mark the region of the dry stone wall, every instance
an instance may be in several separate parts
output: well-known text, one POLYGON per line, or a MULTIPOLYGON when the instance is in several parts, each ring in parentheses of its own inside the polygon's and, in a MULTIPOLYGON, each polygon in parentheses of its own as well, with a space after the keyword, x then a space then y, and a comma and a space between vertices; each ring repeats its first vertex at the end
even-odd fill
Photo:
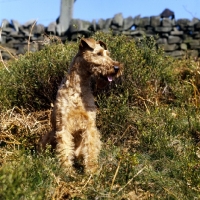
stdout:
POLYGON ((106 19, 100 19, 97 21, 94 20, 91 22, 78 19, 72 19, 68 30, 64 33, 61 32, 59 26, 59 20, 51 23, 46 27, 41 24, 37 24, 33 25, 35 21, 29 21, 21 26, 18 21, 14 20, 9 21, 5 19, 2 22, 2 27, 0 41, 1 51, 3 59, 10 59, 11 57, 10 52, 14 55, 24 54, 27 50, 28 47, 30 51, 37 51, 41 49, 45 43, 45 38, 54 35, 59 37, 64 42, 67 40, 71 40, 75 41, 79 37, 83 35, 88 37, 97 31, 109 32, 111 29, 114 34, 124 34, 132 38, 138 39, 144 36, 143 35, 155 37, 158 46, 163 47, 166 54, 175 57, 179 58, 185 55, 190 55, 194 57, 199 57, 200 53, 200 21, 197 17, 191 20, 187 19, 174 19, 174 17, 170 18, 164 18, 160 14, 159 16, 143 17, 138 16, 134 17, 123 18, 123 14, 119 13, 112 18, 106 19))

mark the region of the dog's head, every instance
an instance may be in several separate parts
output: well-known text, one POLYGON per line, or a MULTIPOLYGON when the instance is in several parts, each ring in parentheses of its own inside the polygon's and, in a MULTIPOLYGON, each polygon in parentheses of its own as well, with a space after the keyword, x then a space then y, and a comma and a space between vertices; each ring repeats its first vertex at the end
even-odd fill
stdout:
POLYGON ((86 70, 92 75, 96 77, 98 81, 103 80, 101 81, 107 82, 111 82, 115 77, 119 77, 122 73, 122 66, 123 65, 118 62, 113 60, 110 56, 110 54, 105 43, 101 41, 96 41, 92 38, 82 38, 80 42, 79 49, 79 53, 84 61, 84 66, 86 66, 86 70))

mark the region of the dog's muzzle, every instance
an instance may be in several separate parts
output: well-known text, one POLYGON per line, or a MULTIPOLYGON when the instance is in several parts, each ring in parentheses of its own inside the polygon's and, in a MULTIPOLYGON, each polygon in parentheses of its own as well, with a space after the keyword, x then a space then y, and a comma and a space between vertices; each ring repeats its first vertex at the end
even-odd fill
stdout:
POLYGON ((119 71, 119 67, 118 66, 114 66, 115 73, 117 73, 119 71))
POLYGON ((108 76, 107 77, 107 78, 110 83, 113 79, 113 76, 118 73, 119 69, 119 67, 118 66, 114 66, 114 68, 115 74, 108 76))

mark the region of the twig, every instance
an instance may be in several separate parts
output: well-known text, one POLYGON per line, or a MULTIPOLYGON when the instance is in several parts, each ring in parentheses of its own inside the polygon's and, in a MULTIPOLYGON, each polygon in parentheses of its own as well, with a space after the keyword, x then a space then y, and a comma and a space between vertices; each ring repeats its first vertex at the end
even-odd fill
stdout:
POLYGON ((130 128, 135 128, 131 125, 129 125, 126 129, 122 135, 119 139, 120 141, 122 139, 129 129, 130 128))
POLYGON ((113 146, 116 142, 116 141, 120 141, 122 139, 129 129, 130 128, 135 128, 131 125, 128 125, 128 126, 124 132, 123 132, 122 136, 118 139, 117 139, 113 142, 113 146))
POLYGON ((7 71, 10 73, 9 69, 7 68, 3 60, 1 50, 0 51, 0 60, 7 71))
POLYGON ((199 92, 197 87, 192 79, 188 80, 190 81, 184 81, 187 83, 191 85, 193 89, 194 93, 194 98, 196 109, 198 106, 198 100, 199 92))
POLYGON ((187 13, 188 12, 194 19, 195 14, 194 16, 193 13, 188 10, 184 4, 183 7, 187 13))
POLYGON ((137 172, 138 173, 134 175, 122 188, 116 193, 114 194, 116 195, 120 192, 129 184, 131 183, 129 182, 132 182, 134 178, 138 176, 147 166, 144 166, 142 169, 137 172))
POLYGON ((147 100, 140 96, 137 97, 140 98, 142 100, 143 100, 144 105, 148 114, 150 115, 150 112, 147 106, 145 101, 147 101, 153 104, 155 104, 149 100, 147 100))
POLYGON ((83 190, 87 185, 92 177, 92 174, 91 174, 84 186, 81 188, 80 192, 80 194, 83 190))
POLYGON ((168 194, 172 195, 173 196, 177 199, 179 199, 176 195, 169 190, 167 188, 163 187, 164 190, 168 192, 168 194))
POLYGON ((112 181, 110 189, 110 193, 111 192, 114 184, 114 182, 118 173, 120 167, 121 161, 122 160, 120 160, 116 170, 113 178, 112 181))
POLYGON ((0 45, 0 48, 7 52, 13 59, 17 60, 10 52, 9 50, 0 45))
POLYGON ((29 56, 30 46, 30 40, 32 31, 34 27, 37 22, 37 20, 35 20, 31 27, 30 34, 29 32, 28 45, 28 54, 29 56))

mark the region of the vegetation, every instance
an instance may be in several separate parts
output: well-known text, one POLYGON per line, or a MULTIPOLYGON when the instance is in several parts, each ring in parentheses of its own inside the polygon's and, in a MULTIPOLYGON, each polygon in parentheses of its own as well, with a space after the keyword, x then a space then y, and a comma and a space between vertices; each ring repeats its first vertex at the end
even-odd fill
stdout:
POLYGON ((113 58, 124 64, 124 73, 122 77, 114 82, 107 88, 96 93, 96 103, 98 107, 97 125, 102 135, 103 146, 99 160, 100 167, 96 175, 83 174, 80 169, 74 174, 64 173, 59 166, 55 156, 48 150, 43 154, 38 154, 36 146, 41 135, 50 130, 49 117, 52 103, 55 98, 57 88, 62 78, 67 71, 72 58, 77 51, 78 43, 70 43, 62 44, 58 42, 45 46, 41 51, 24 55, 6 63, 2 62, 0 68, 0 199, 122 199, 126 200, 147 199, 168 199, 173 200, 178 199, 183 200, 200 199, 200 91, 200 61, 188 58, 178 60, 165 56, 162 49, 157 49, 153 38, 142 38, 135 41, 124 36, 115 36, 98 32, 94 35, 95 39, 102 40, 107 44, 113 58))

